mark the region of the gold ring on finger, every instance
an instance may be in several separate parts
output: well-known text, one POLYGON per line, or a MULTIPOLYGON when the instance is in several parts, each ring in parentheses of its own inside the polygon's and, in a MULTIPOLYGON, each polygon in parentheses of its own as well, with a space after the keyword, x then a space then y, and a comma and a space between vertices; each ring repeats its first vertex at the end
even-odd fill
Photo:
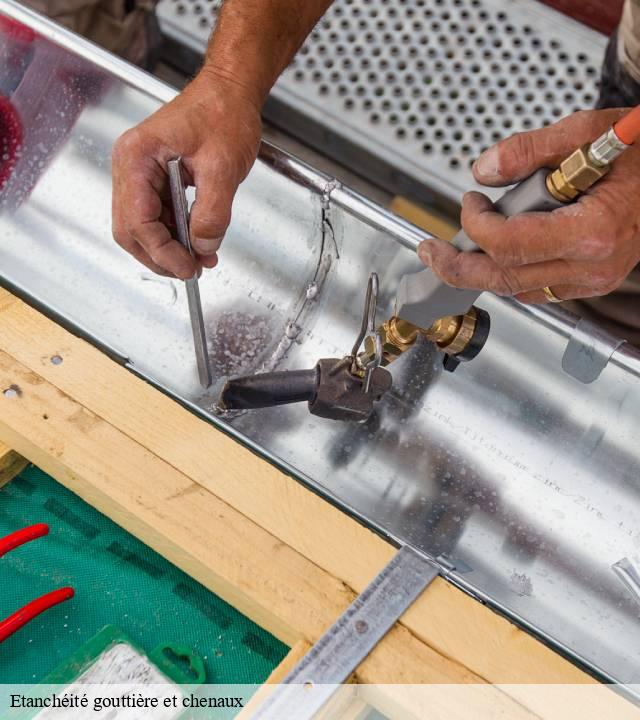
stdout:
POLYGON ((551 288, 547 286, 542 288, 542 290, 547 299, 552 303, 558 303, 563 301, 550 289, 551 288))

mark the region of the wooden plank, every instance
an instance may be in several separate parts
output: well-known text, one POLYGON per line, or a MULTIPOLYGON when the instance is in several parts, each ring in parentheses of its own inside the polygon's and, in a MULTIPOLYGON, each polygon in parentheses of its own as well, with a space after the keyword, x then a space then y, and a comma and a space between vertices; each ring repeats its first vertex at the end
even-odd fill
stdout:
POLYGON ((93 505, 285 642, 294 643, 306 634, 316 637, 353 598, 353 592, 203 488, 34 373, 0 351, 0 382, 19 387, 19 397, 7 398, 0 394, 0 438, 93 505))
POLYGON ((422 229, 427 231, 439 238, 449 241, 455 236, 459 228, 459 224, 455 222, 448 217, 431 209, 413 202, 402 196, 396 196, 392 201, 389 207, 391 211, 422 229))
MULTIPOLYGON (((30 390, 11 400, 1 396, 0 437, 55 476, 280 637, 300 634, 312 643, 328 616, 335 618, 355 589, 359 593, 395 552, 391 546, 299 484, 184 409, 21 302, 9 302, 0 296, 0 337, 11 354, 2 354, 4 387, 20 381, 30 390), (248 547, 240 564, 248 563, 241 573, 228 556, 221 572, 214 559, 193 543, 192 528, 200 544, 229 544, 224 532, 207 537, 214 499, 225 510, 232 539, 244 543, 244 533, 237 530, 241 515, 251 518, 248 547), (265 577, 264 567, 280 569, 276 537, 282 544, 282 553, 300 565, 311 559, 302 572, 281 576, 293 596, 286 601, 265 577), (45 414, 48 405, 55 410, 57 429, 45 414), (331 581, 331 589, 323 593, 322 576, 331 581), (158 487, 150 488, 149 478, 162 477, 158 487), (53 354, 63 357, 62 364, 51 364, 53 354), (311 591, 311 603, 298 596, 311 591), (256 578, 264 580, 265 588, 256 587, 256 578), (324 603, 330 609, 325 613, 317 608, 324 603)), ((361 682, 478 682, 538 682, 593 683, 592 679, 537 641, 442 580, 435 581, 357 673, 361 682)), ((220 548, 221 555, 232 553, 231 548, 220 548)))
POLYGON ((20 473, 28 464, 29 462, 5 444, 0 442, 0 488, 4 486, 20 473))
MULTIPOLYGON (((0 334, 5 348, 19 361, 173 467, 178 468, 186 475, 354 590, 360 593, 396 552, 392 546, 272 466, 123 369, 87 343, 75 337, 22 302, 5 303, 0 315, 0 334), (49 358, 58 354, 64 361, 54 366, 49 358)), ((590 677, 527 634, 442 579, 437 579, 404 617, 402 623, 415 635, 442 655, 454 658, 487 681, 497 683, 594 682, 590 677)))
POLYGON ((305 640, 300 640, 297 644, 293 646, 285 658, 272 672, 266 682, 267 685, 275 685, 279 684, 306 654, 311 649, 311 645, 305 640))
MULTIPOLYGON (((364 720, 371 712, 374 706, 366 704, 359 695, 359 691, 362 686, 353 684, 342 685, 335 694, 322 709, 317 716, 317 720, 364 720)), ((387 716, 386 720, 396 720, 396 716, 387 716)), ((397 720, 408 720, 405 716, 397 720)), ((388 694, 385 691, 385 699, 388 694)))
POLYGON ((311 649, 311 644, 305 640, 301 640, 292 647, 287 655, 273 671, 268 678, 246 705, 242 711, 236 716, 236 720, 250 720, 253 714, 267 699, 277 686, 304 656, 311 649))
MULTIPOLYGON (((268 630, 286 640, 314 642, 354 599, 354 591, 213 495, 100 417, 4 352, 0 351, 0 387, 15 386, 19 393, 14 397, 0 396, 0 438, 18 449, 22 454, 268 630)), ((444 658, 398 624, 357 670, 361 682, 462 683, 483 684, 482 679, 451 659, 444 658)), ((491 704, 519 720, 530 720, 531 714, 498 689, 492 695, 491 704)))

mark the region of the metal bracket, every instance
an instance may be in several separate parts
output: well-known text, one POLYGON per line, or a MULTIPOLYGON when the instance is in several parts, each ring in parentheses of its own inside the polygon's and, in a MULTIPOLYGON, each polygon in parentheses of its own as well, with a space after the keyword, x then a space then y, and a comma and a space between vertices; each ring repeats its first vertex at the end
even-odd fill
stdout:
POLYGON ((562 358, 562 367, 565 372, 584 384, 590 384, 598 378, 608 363, 613 354, 625 341, 614 336, 597 325, 585 319, 580 319, 576 325, 562 358))
POLYGON ((628 557, 625 557, 612 565, 613 570, 638 603, 640 603, 640 573, 637 568, 628 557))
POLYGON ((377 273, 372 272, 369 278, 362 321, 361 329, 351 352, 352 373, 357 374, 357 354, 363 342, 369 339, 375 349, 375 355, 363 366, 364 374, 363 393, 369 393, 372 375, 375 369, 381 366, 382 358, 382 341, 376 330, 375 323, 378 300, 379 284, 377 273))
POLYGON ((252 720, 281 720, 286 717, 301 720, 311 720, 338 690, 425 589, 439 574, 438 566, 408 546, 404 546, 381 572, 285 678, 283 682, 252 716, 252 720))

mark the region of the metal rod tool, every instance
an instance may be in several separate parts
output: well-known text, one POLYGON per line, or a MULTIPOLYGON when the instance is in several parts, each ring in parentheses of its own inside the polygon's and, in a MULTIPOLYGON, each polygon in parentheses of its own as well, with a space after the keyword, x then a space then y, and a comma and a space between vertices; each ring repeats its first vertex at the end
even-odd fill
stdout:
MULTIPOLYGON (((194 346, 200 383, 204 388, 208 388, 212 382, 212 376, 209 361, 205 328, 197 275, 185 281, 189 312, 194 342, 194 346)), ((182 170, 181 158, 168 161, 168 170, 173 208, 177 230, 178 240, 191 255, 195 256, 191 244, 189 230, 189 216, 182 170)))
POLYGON ((382 342, 375 325, 379 288, 378 274, 372 271, 368 283, 360 334, 356 340, 351 353, 352 361, 352 372, 357 373, 358 368, 357 359, 358 353, 363 342, 369 339, 375 352, 362 367, 364 375, 363 393, 369 393, 371 380, 375 368, 380 367, 382 360, 382 342))

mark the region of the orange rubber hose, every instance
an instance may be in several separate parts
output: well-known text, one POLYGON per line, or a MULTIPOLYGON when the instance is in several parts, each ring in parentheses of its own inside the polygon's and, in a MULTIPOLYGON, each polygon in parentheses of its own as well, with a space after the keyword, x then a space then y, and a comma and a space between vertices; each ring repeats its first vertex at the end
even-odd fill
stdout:
POLYGON ((640 137, 640 104, 632 110, 619 121, 614 124, 614 129, 617 136, 624 144, 631 145, 640 137))

